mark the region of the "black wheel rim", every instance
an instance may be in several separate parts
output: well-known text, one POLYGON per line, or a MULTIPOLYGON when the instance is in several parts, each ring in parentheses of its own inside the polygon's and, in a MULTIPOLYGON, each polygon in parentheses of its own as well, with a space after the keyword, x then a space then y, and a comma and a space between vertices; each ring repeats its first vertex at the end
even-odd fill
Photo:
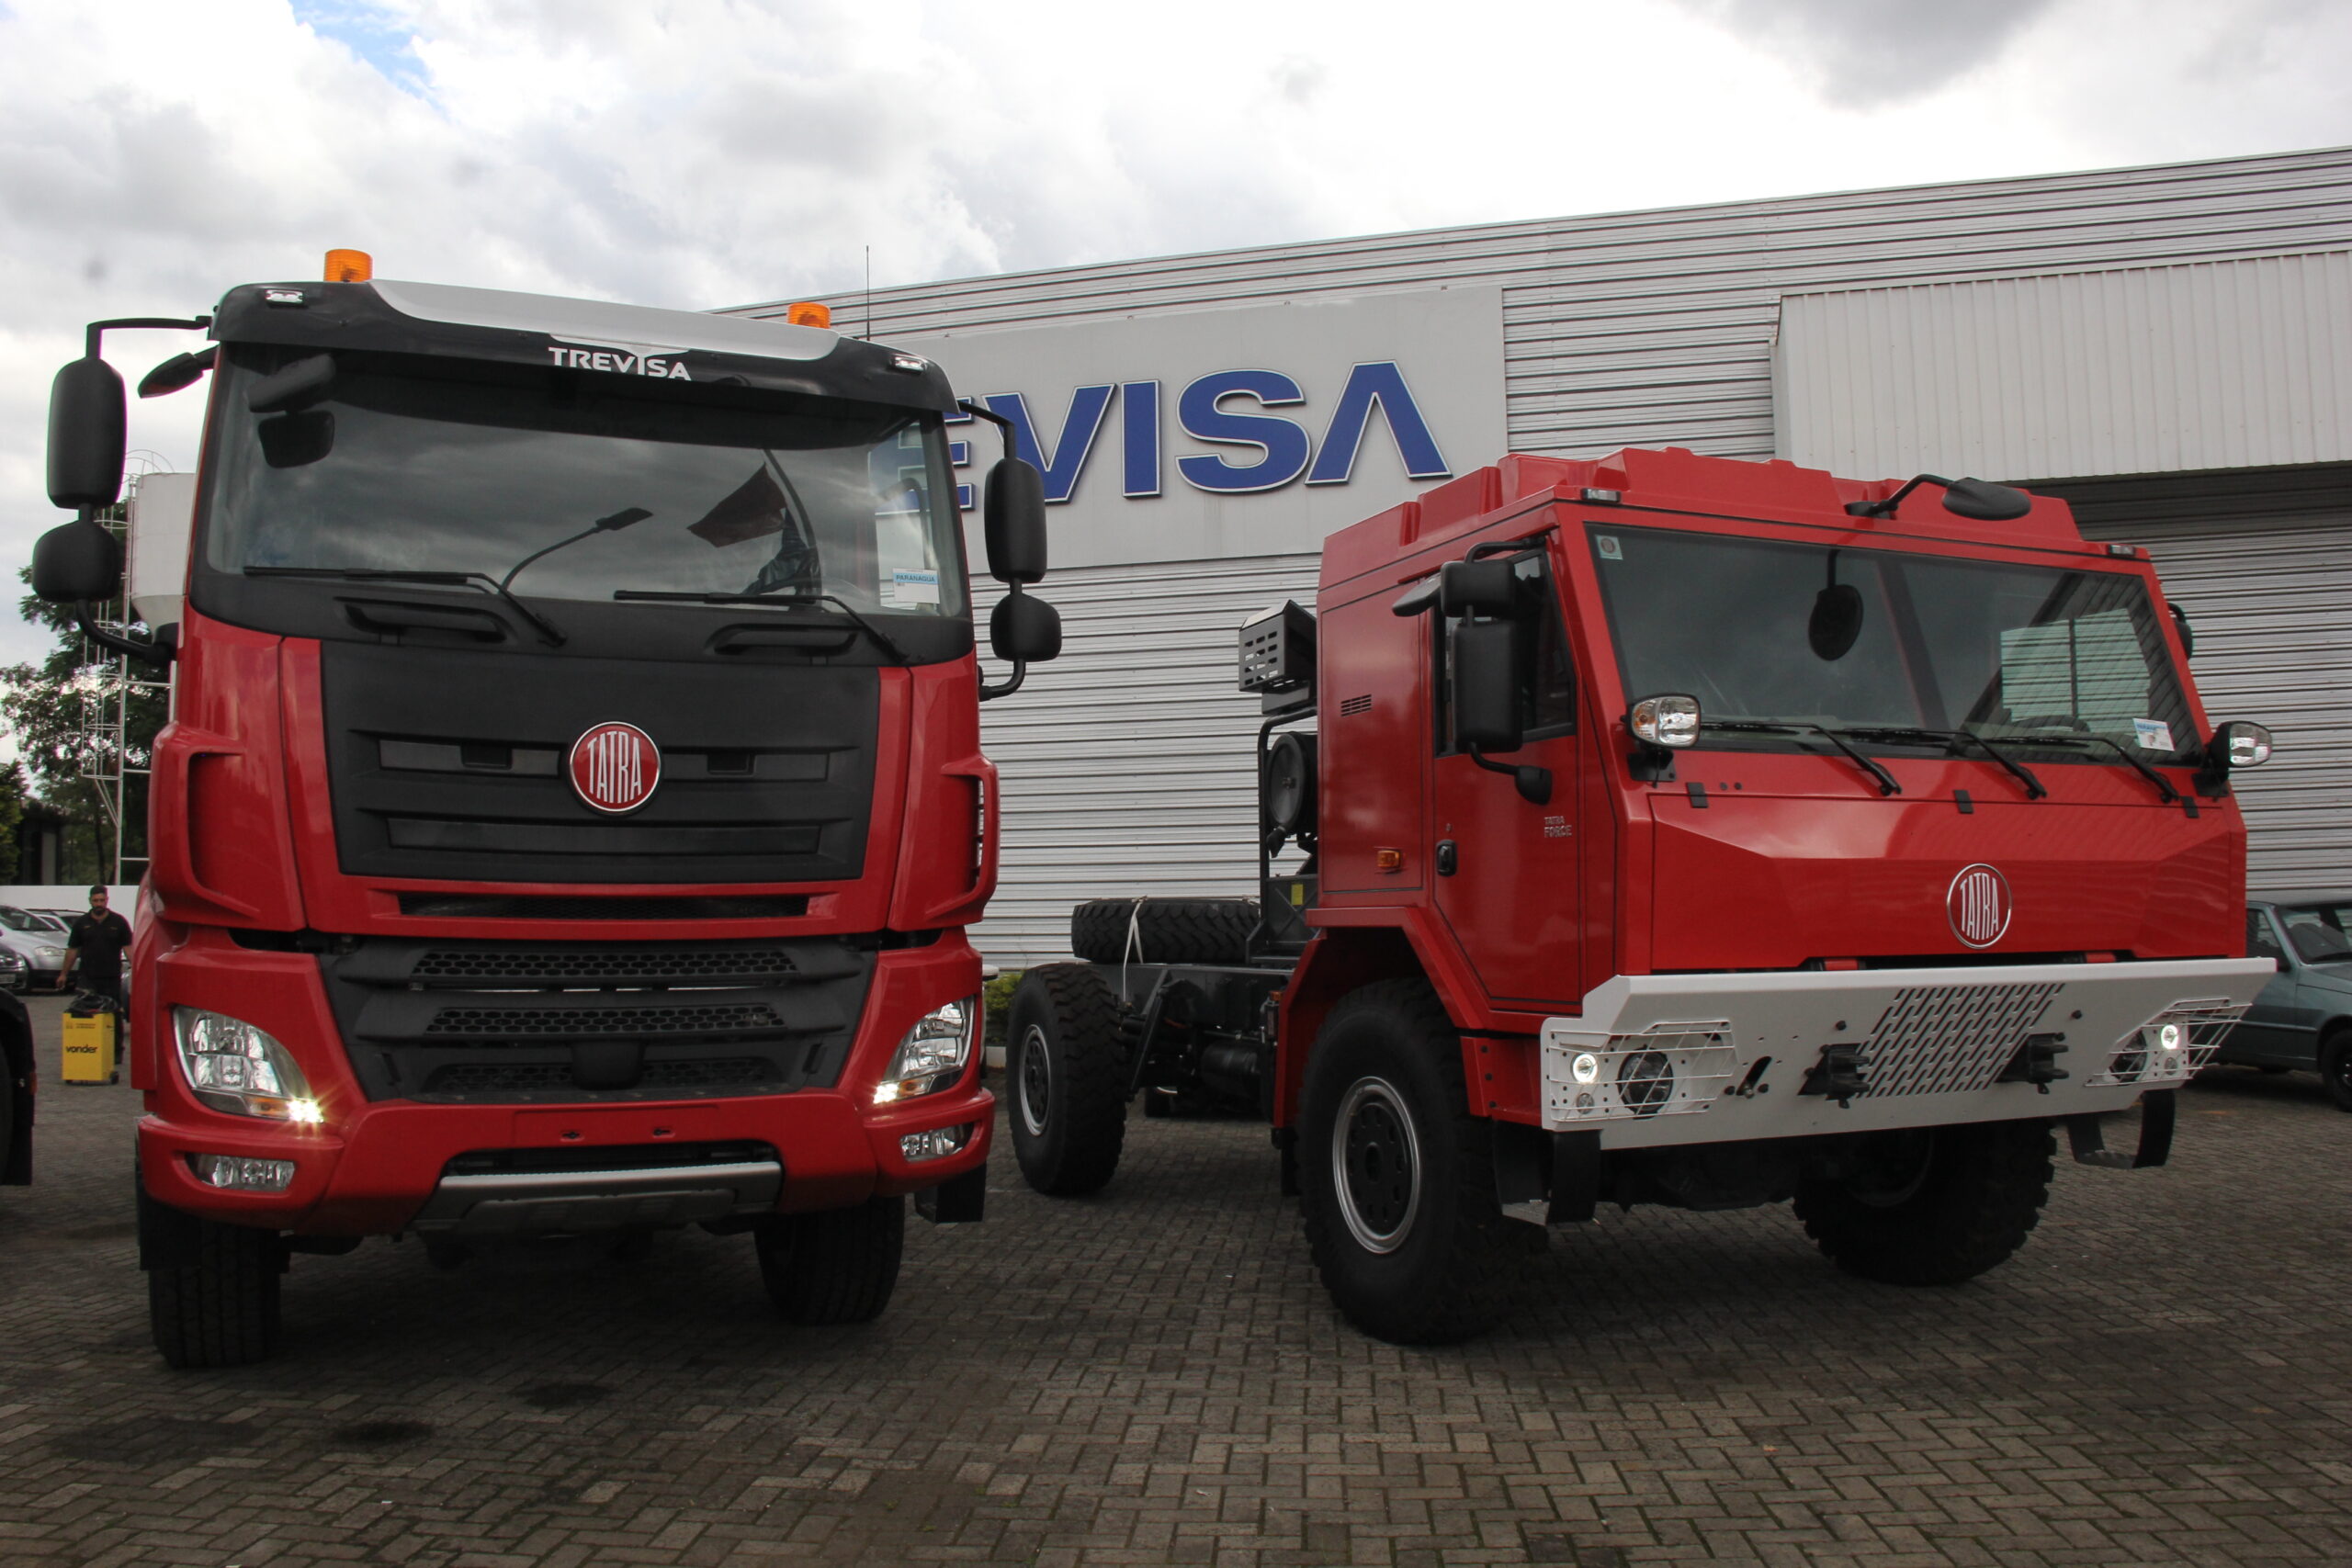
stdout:
POLYGON ((1021 1037, 1018 1105, 1024 1130, 1033 1137, 1044 1135, 1051 1108, 1051 1073, 1050 1050, 1041 1027, 1032 1024, 1021 1037))
POLYGON ((1402 1245, 1411 1229, 1421 1198, 1422 1167, 1417 1130, 1401 1095, 1385 1079, 1368 1077, 1358 1080, 1343 1098, 1333 1129, 1331 1154, 1334 1184, 1341 1214, 1353 1239, 1366 1250, 1385 1255, 1402 1245))

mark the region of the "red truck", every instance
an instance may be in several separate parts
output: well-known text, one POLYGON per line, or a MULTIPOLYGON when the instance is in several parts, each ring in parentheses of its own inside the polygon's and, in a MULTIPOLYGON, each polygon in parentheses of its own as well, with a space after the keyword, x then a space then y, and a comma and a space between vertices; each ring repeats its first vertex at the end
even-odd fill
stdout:
POLYGON ((2244 954, 2245 829, 2228 779, 2270 752, 2260 725, 2209 723, 2188 675, 2188 624, 2168 608, 2143 550, 2083 541, 2063 502, 1972 479, 1855 482, 1792 466, 1633 449, 1591 462, 1513 456, 1329 537, 1314 615, 1287 604, 1241 629, 1241 687, 1261 695, 1261 901, 1098 899, 1073 914, 1074 963, 1030 970, 1009 1014, 1010 1131, 1025 1176, 1046 1192, 1092 1191, 1114 1173, 1131 1098, 1160 1113, 1192 1100, 1266 1116, 1320 1274, 1343 1314, 1369 1333, 1403 1343, 1458 1339, 1494 1322, 1545 1224, 1589 1219, 1602 1203, 1726 1209, 1786 1201, 1838 1267, 1882 1281, 1957 1283, 2006 1259, 2040 1216, 2059 1124, 2086 1163, 2146 1167, 2166 1156, 2176 1089, 2204 1062, 2272 970, 2244 954), (2137 1150, 2106 1150, 2101 1118, 2142 1105, 2137 1150))
POLYGON ((146 1109, 137 1129, 140 1237, 157 1347, 175 1367, 242 1364, 272 1349, 287 1260, 413 1232, 445 1263, 479 1240, 698 1224, 752 1235, 767 1291, 793 1321, 862 1321, 884 1309, 899 1271, 906 1194, 935 1222, 980 1218, 993 1100, 980 1085, 981 964, 965 937, 995 884, 999 807, 977 709, 1060 649, 1059 618, 1023 589, 1046 569, 1041 480, 1016 460, 990 471, 986 505, 990 569, 1012 586, 990 627, 1012 678, 984 685, 976 660, 946 378, 927 359, 830 332, 818 307, 779 323, 370 277, 364 257, 333 253, 329 280, 232 288, 209 318, 100 321, 52 388, 49 493, 83 514, 39 542, 32 580, 105 644, 173 671, 173 717, 154 747, 148 892, 136 934, 126 1055, 146 1109), (92 515, 119 493, 126 411, 122 382, 99 354, 108 330, 204 329, 212 342, 149 373, 142 397, 210 380, 200 468, 168 611, 141 592, 153 639, 92 623, 121 581, 122 547, 92 515))

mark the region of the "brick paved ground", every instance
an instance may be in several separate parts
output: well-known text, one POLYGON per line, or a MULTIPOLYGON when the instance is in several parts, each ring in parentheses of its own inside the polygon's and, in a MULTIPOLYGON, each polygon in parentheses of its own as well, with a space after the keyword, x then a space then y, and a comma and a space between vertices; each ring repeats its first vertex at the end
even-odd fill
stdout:
POLYGON ((1530 1306, 1500 1334, 1459 1350, 1402 1351, 1355 1336, 1327 1308, 1257 1126, 1136 1121, 1126 1168, 1101 1200, 1049 1202, 1021 1189, 1004 1154, 987 1225, 941 1233, 912 1224, 908 1271, 888 1318, 863 1330, 791 1331, 769 1315, 746 1241, 676 1235, 639 1262, 554 1249, 435 1272, 413 1243, 298 1262, 287 1283, 288 1351, 272 1365, 225 1374, 170 1374, 148 1346, 125 1177, 130 1090, 51 1087, 43 1102, 40 1185, 0 1191, 0 1562, 8 1564, 781 1564, 797 1561, 1251 1563, 1906 1564, 2315 1563, 2352 1562, 2352 1120, 2328 1108, 2312 1081, 2223 1071, 2188 1094, 2178 1164, 2140 1176, 2065 1168, 2044 1228, 2018 1260, 1973 1287, 1920 1293, 1845 1280, 1816 1258, 1785 1210, 1702 1217, 1643 1210, 1557 1237, 1530 1306))

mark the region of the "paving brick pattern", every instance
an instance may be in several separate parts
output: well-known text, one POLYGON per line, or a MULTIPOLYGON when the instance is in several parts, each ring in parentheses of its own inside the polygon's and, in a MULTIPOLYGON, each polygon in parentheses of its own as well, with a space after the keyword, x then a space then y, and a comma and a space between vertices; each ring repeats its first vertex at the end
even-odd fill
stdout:
POLYGON ((435 1272, 413 1242, 294 1264, 283 1357, 234 1373, 171 1374, 148 1345, 125 1173, 132 1091, 51 1086, 43 1100, 40 1186, 0 1191, 0 1564, 401 1564, 424 1568, 813 1562, 1333 1564, 2007 1565, 2352 1562, 2352 1120, 2325 1105, 2313 1080, 2221 1070, 2187 1094, 2177 1164, 2140 1175, 2065 1168, 2042 1229, 2018 1260, 1971 1287, 1919 1292, 1844 1280, 1819 1260, 1785 1209, 1706 1216, 1643 1210, 1557 1235, 1519 1316, 1468 1348, 1406 1351, 1359 1337, 1328 1309, 1260 1128, 1237 1122, 1136 1121, 1120 1178, 1096 1201, 1046 1201, 1025 1190, 1002 1153, 988 1224, 943 1232, 910 1222, 908 1268, 890 1314, 870 1328, 794 1331, 770 1315, 746 1240, 671 1235, 636 1260, 585 1247, 540 1248, 435 1272))

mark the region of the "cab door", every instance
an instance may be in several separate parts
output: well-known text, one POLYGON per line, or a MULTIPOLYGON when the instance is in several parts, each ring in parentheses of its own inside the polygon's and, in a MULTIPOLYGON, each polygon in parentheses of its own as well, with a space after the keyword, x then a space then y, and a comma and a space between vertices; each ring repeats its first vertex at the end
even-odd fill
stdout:
POLYGON ((1524 739, 1520 750, 1480 762, 1453 735, 1453 646, 1465 617, 1435 611, 1429 616, 1432 734, 1430 850, 1437 910, 1497 1007, 1530 1010, 1577 1002, 1582 995, 1581 852, 1576 673, 1564 627, 1557 580, 1542 539, 1472 552, 1507 558, 1521 587, 1513 675, 1524 739), (1544 768, 1550 775, 1549 799, 1539 803, 1524 797, 1510 771, 1523 767, 1544 768))

